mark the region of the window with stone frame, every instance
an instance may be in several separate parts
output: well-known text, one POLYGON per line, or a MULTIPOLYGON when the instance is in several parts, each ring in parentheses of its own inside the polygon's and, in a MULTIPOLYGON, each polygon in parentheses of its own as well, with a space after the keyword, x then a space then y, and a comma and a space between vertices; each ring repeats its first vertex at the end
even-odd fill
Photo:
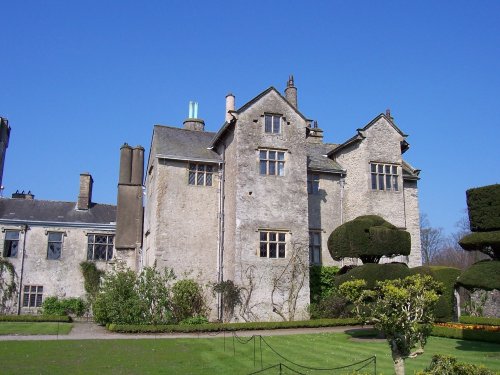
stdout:
POLYGON ((307 186, 308 194, 318 194, 319 192, 319 181, 320 179, 319 174, 308 174, 307 177, 307 186))
POLYGON ((113 257, 114 235, 108 234, 88 234, 88 244, 87 259, 94 261, 98 260, 107 261, 111 260, 113 257))
POLYGON ((398 178, 398 166, 390 164, 375 163, 371 163, 371 186, 372 190, 399 191, 398 178))
POLYGON ((309 231, 309 260, 310 264, 315 265, 320 265, 321 263, 321 231, 309 231))
POLYGON ((25 285, 23 289, 23 302, 22 307, 41 307, 42 303, 43 293, 43 286, 35 285, 25 285))
POLYGON ((259 149, 260 171, 260 175, 269 175, 284 176, 285 156, 285 151, 281 150, 265 149, 259 149))
POLYGON ((212 186, 213 180, 213 167, 212 165, 197 163, 189 163, 189 167, 188 182, 189 185, 206 186, 212 186))
POLYGON ((64 233, 62 232, 48 232, 47 235, 48 235, 47 258, 47 259, 52 260, 56 260, 61 258, 62 249, 63 245, 63 239, 64 233))
POLYGON ((19 237, 20 231, 18 230, 5 230, 5 234, 3 252, 3 257, 17 257, 19 242, 19 237))
POLYGON ((268 133, 277 134, 281 133, 281 115, 271 114, 265 114, 265 132, 268 133))
POLYGON ((286 258, 286 232, 282 231, 269 231, 261 230, 259 234, 260 236, 260 247, 259 254, 261 258, 286 258))

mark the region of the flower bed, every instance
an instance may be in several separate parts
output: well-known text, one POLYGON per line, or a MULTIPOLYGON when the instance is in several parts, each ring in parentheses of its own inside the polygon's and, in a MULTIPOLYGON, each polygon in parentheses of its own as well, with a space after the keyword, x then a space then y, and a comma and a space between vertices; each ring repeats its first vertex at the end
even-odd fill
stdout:
POLYGON ((439 326, 451 328, 467 330, 482 330, 492 332, 500 332, 500 326, 495 326, 479 324, 470 324, 458 323, 454 323, 448 322, 450 323, 435 323, 436 326, 439 326))

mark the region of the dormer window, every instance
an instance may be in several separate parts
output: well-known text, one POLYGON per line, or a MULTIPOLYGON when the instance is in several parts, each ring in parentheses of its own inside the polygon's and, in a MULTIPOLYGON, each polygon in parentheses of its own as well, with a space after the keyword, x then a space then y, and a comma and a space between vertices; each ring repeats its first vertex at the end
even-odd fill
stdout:
POLYGON ((265 132, 268 133, 277 134, 281 133, 281 116, 279 115, 266 114, 265 117, 265 132))

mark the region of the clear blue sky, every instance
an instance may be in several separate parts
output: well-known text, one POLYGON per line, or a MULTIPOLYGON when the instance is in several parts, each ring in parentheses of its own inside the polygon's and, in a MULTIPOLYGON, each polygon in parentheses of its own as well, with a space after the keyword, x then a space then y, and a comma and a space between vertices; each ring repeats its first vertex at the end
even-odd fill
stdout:
POLYGON ((500 182, 500 1, 282 1, 184 1, 3 1, 0 5, 1 24, 0 43, 0 115, 9 119, 12 130, 4 172, 5 197, 17 190, 32 190, 38 199, 75 201, 77 196, 79 173, 89 171, 94 177, 94 202, 115 203, 120 146, 125 142, 143 145, 148 154, 153 124, 180 126, 188 114, 188 100, 198 100, 200 117, 205 120, 207 130, 216 131, 223 121, 225 94, 234 93, 238 107, 271 85, 283 91, 289 73, 295 75, 300 110, 325 130, 325 141, 341 143, 380 113, 390 108, 398 126, 409 135, 410 148, 404 158, 422 171, 420 185, 421 211, 427 213, 432 225, 452 231, 454 224, 464 213, 466 189, 500 182))

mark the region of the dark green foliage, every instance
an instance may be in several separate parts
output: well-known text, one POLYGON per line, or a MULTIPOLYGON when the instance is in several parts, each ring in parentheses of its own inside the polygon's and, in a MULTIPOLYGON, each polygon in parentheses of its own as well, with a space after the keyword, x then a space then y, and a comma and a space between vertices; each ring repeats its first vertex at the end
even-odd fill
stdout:
POLYGON ((100 324, 116 323, 123 324, 139 324, 143 322, 142 313, 144 307, 136 288, 137 276, 135 272, 131 270, 127 270, 108 274, 105 276, 101 292, 96 296, 93 307, 93 313, 95 321, 100 324))
POLYGON ((466 192, 471 232, 480 232, 496 230, 500 230, 500 184, 492 185, 470 189, 466 192))
POLYGON ((460 323, 469 324, 489 325, 494 326, 500 326, 500 318, 477 317, 475 316, 464 316, 464 315, 459 318, 460 323))
POLYGON ((42 315, 49 315, 53 316, 74 315, 78 317, 83 316, 86 310, 86 305, 84 301, 80 298, 70 298, 60 299, 54 296, 45 298, 42 304, 42 315))
POLYGON ((318 303, 322 300, 329 296, 333 292, 334 286, 333 288, 335 277, 340 269, 335 266, 310 266, 310 303, 318 303))
POLYGON ((462 273, 458 279, 457 284, 460 285, 469 290, 476 289, 482 289, 487 290, 500 289, 500 261, 489 260, 485 260, 476 263, 462 273))
POLYGON ((86 261, 80 263, 81 270, 84 278, 84 288, 87 294, 88 299, 91 304, 99 291, 101 279, 104 274, 104 271, 97 269, 95 262, 86 261))
POLYGON ((241 288, 236 285, 232 280, 226 280, 219 283, 213 284, 212 291, 214 296, 219 293, 221 297, 223 309, 223 321, 230 321, 233 317, 236 306, 241 305, 242 301, 241 296, 241 288))
POLYGON ((14 267, 8 260, 0 258, 0 314, 3 314, 9 312, 11 306, 14 302, 15 297, 17 289, 16 278, 16 273, 14 267))
POLYGON ((497 231, 483 232, 474 232, 467 235, 462 238, 459 242, 460 246, 465 250, 470 251, 478 250, 486 254, 492 258, 496 260, 500 260, 500 232, 498 229, 497 231))
POLYGON ((454 267, 431 266, 422 266, 409 269, 411 274, 423 274, 432 276, 435 280, 440 282, 444 285, 439 299, 435 307, 434 314, 437 321, 449 321, 453 319, 454 315, 454 303, 455 299, 454 294, 455 284, 462 271, 454 267))
POLYGON ((114 332, 133 333, 149 333, 172 332, 211 332, 230 331, 253 330, 265 330, 291 328, 312 328, 323 327, 346 326, 361 324, 359 319, 349 318, 351 319, 324 319, 301 321, 260 322, 242 323, 214 323, 194 325, 129 325, 111 324, 107 325, 107 329, 114 332))
POLYGON ((312 319, 319 319, 342 318, 346 318, 351 316, 351 308, 349 302, 345 297, 341 295, 335 291, 315 303, 311 303, 310 308, 310 314, 312 319))
POLYGON ((67 323, 72 321, 71 316, 60 316, 38 315, 0 315, 0 322, 60 322, 67 323))
POLYGON ((365 263, 377 263, 382 256, 392 257, 398 255, 409 255, 411 248, 410 234, 406 231, 400 230, 379 216, 372 215, 358 217, 337 227, 331 234, 328 240, 328 249, 333 259, 338 261, 345 257, 354 258, 359 258, 365 263))
POLYGON ((190 317, 199 316, 204 316, 206 313, 206 307, 202 289, 196 281, 189 279, 181 280, 175 283, 172 288, 172 311, 175 321, 179 322, 190 317))
POLYGON ((376 285, 377 281, 391 280, 393 279, 404 278, 410 275, 410 270, 406 264, 398 263, 389 263, 387 264, 367 264, 354 268, 345 274, 335 277, 335 284, 336 287, 347 281, 362 279, 366 281, 368 289, 373 289, 376 285))
POLYGON ((182 325, 194 325, 205 324, 209 323, 208 319, 206 317, 202 316, 194 316, 196 317, 191 317, 183 320, 178 324, 182 325))
POLYGON ((432 329, 431 336, 445 337, 448 338, 458 339, 476 341, 480 341, 496 343, 500 343, 500 336, 498 332, 494 332, 482 330, 463 329, 447 327, 439 326, 435 325, 432 329))
POLYGON ((458 362, 456 358, 451 356, 439 355, 433 355, 430 366, 424 371, 417 372, 417 375, 495 375, 494 372, 481 365, 480 366, 461 362, 458 362))

